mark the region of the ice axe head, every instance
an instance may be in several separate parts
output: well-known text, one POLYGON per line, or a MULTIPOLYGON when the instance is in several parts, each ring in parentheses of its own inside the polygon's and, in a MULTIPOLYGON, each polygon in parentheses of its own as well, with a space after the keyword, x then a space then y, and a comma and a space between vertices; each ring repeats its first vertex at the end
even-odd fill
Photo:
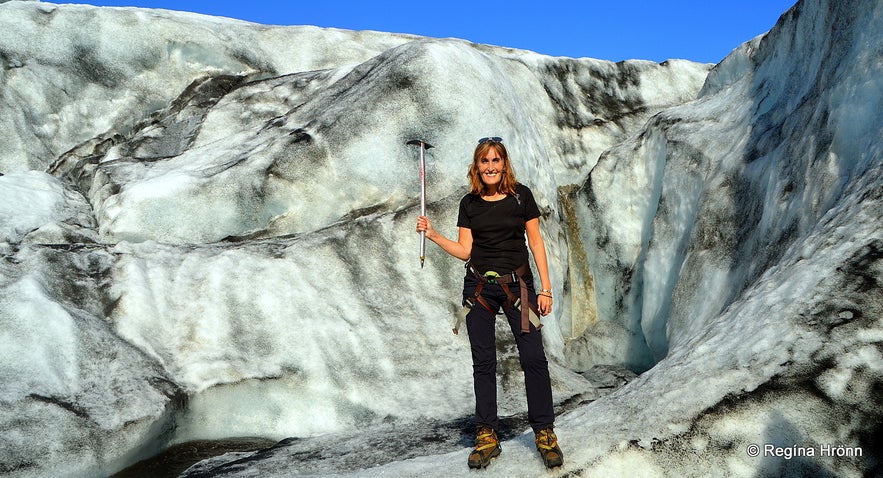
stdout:
POLYGON ((425 149, 429 149, 433 147, 432 145, 422 140, 414 139, 406 142, 406 144, 411 145, 419 145, 423 147, 425 149))

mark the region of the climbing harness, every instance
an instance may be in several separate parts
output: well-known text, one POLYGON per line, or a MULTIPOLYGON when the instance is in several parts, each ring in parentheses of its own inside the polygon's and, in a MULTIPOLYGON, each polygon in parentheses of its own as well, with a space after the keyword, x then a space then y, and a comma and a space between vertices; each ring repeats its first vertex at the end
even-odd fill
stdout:
POLYGON ((493 309, 481 295, 481 292, 486 285, 499 285, 507 297, 504 307, 505 312, 513 307, 521 311, 521 333, 530 333, 530 326, 532 322, 537 330, 542 327, 540 320, 538 308, 529 302, 527 287, 521 279, 528 271, 528 265, 524 264, 512 272, 503 274, 493 271, 480 272, 467 261, 466 270, 478 280, 478 284, 473 295, 465 300, 464 307, 458 315, 452 331, 457 334, 460 325, 468 312, 477 302, 494 315, 498 312, 493 309), (521 289, 518 298, 513 294, 510 287, 513 283, 521 289), (527 307, 521 306, 527 303, 527 307))

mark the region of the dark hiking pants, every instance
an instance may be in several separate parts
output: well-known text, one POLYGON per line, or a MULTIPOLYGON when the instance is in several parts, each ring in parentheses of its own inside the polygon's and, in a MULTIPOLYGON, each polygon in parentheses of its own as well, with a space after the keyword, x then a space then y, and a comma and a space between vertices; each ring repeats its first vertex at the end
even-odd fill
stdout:
MULTIPOLYGON (((477 426, 487 426, 498 430, 496 375, 497 360, 496 355, 495 324, 496 314, 489 311, 481 303, 475 303, 466 317, 466 324, 472 352, 475 399, 475 417, 477 426)), ((528 420, 535 432, 553 425, 554 413, 548 364, 544 352, 541 332, 530 324, 531 333, 522 334, 521 329, 521 314, 517 309, 513 308, 505 313, 516 342, 521 366, 524 372, 526 393, 528 405, 528 420)), ((489 306, 497 311, 505 307, 506 294, 499 285, 485 284, 481 294, 489 306)), ((464 298, 472 297, 479 281, 468 273, 464 281, 464 298)), ((536 304, 536 297, 531 276, 522 279, 528 288, 529 302, 536 304)), ((518 298, 521 284, 509 284, 510 291, 518 298)))

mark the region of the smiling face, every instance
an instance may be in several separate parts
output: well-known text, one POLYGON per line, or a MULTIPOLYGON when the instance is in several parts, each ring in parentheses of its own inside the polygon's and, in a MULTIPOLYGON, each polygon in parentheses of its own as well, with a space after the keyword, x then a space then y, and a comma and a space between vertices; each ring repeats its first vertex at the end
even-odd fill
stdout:
POLYGON ((499 152, 496 148, 491 147, 483 157, 478 160, 478 168, 481 180, 486 186, 491 186, 496 187, 501 181, 504 171, 504 161, 499 152))
POLYGON ((501 142, 488 141, 479 144, 475 150, 468 174, 470 185, 470 193, 475 194, 496 193, 513 194, 517 183, 506 148, 501 142))

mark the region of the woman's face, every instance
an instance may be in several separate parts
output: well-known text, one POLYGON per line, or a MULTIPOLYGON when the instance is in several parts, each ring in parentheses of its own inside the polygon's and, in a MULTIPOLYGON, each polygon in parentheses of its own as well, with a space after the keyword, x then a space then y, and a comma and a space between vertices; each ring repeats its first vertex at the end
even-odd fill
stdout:
POLYGON ((490 147, 484 157, 480 158, 478 162, 478 166, 481 181, 486 185, 490 186, 499 184, 502 178, 504 162, 499 152, 494 147, 490 147))

